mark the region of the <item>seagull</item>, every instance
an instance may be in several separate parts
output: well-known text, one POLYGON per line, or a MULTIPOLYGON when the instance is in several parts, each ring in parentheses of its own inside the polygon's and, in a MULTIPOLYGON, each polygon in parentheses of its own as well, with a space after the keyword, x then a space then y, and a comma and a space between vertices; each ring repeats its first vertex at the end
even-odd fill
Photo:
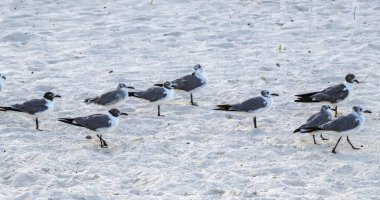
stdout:
MULTIPOLYGON (((195 106, 199 105, 197 103, 193 101, 193 93, 207 85, 208 81, 208 79, 205 72, 205 68, 199 64, 198 64, 193 67, 193 71, 192 74, 184 76, 175 80, 171 82, 173 88, 178 90, 182 90, 190 93, 190 94, 191 102, 190 100, 191 105, 195 106)), ((163 84, 155 84, 155 86, 163 86, 163 84)))
MULTIPOLYGON (((354 133, 360 130, 364 123, 364 117, 363 113, 371 113, 371 111, 367 110, 363 111, 363 110, 364 109, 359 106, 353 106, 352 111, 350 114, 343 116, 339 117, 334 120, 318 126, 316 127, 305 128, 305 132, 311 132, 321 130, 338 132, 339 133, 346 136, 347 141, 354 150, 360 149, 356 147, 350 142, 348 134, 354 133)), ((336 154, 336 149, 342 137, 341 135, 336 144, 332 150, 332 153, 336 154)))
MULTIPOLYGON (((111 132, 117 128, 119 123, 119 116, 122 115, 129 115, 126 113, 122 113, 117 109, 113 108, 109 110, 107 114, 95 114, 84 117, 68 118, 59 118, 58 120, 65 123, 69 124, 86 128, 96 132, 111 132)), ((100 144, 101 148, 107 147, 108 146, 104 139, 103 139, 101 134, 97 134, 97 136, 100 140, 100 144)))
POLYGON ((113 106, 119 103, 120 103, 128 98, 128 88, 130 89, 134 89, 134 88, 129 86, 127 87, 125 84, 121 83, 120 83, 117 88, 116 90, 110 91, 103 94, 99 96, 92 98, 85 99, 85 101, 83 101, 87 104, 91 104, 92 103, 105 106, 113 106))
POLYGON ((5 85, 6 77, 5 75, 0 73, 0 93, 2 91, 5 85))
POLYGON ((15 104, 9 107, 1 107, 0 105, 0 111, 13 111, 23 113, 25 113, 29 115, 36 116, 35 120, 36 124, 36 129, 40 131, 39 126, 39 122, 38 117, 53 109, 54 107, 54 103, 53 99, 56 98, 60 98, 62 97, 51 92, 46 92, 43 99, 33 99, 25 102, 21 104, 15 104))
MULTIPOLYGON (((359 81, 355 79, 355 75, 353 74, 347 74, 345 78, 345 82, 342 83, 334 86, 329 87, 323 90, 318 92, 313 92, 304 94, 294 95, 298 97, 298 99, 294 101, 297 102, 328 102, 333 103, 331 104, 337 104, 343 101, 344 100, 346 100, 350 93, 352 93, 354 82, 359 83, 359 81)), ((337 105, 336 105, 335 110, 335 118, 337 115, 337 105)))
MULTIPOLYGON (((303 128, 313 127, 317 127, 332 120, 332 113, 329 111, 332 110, 330 106, 326 105, 322 105, 320 110, 321 111, 317 113, 308 118, 307 122, 295 130, 293 133, 299 132, 304 133, 305 129, 303 128)), ((313 135, 314 144, 317 144, 315 139, 315 135, 313 133, 312 137, 313 135)), ((329 140, 325 138, 321 134, 320 136, 322 139, 323 140, 329 140)))
POLYGON ((168 81, 164 83, 163 87, 157 87, 159 86, 152 87, 147 90, 138 92, 129 92, 129 96, 131 96, 144 99, 154 103, 158 104, 158 116, 161 116, 160 111, 160 103, 165 102, 173 98, 174 96, 174 91, 172 87, 170 81, 169 83, 168 81))
MULTIPOLYGON (((279 95, 275 93, 271 93, 267 90, 263 90, 260 92, 260 96, 252 98, 247 100, 242 103, 235 104, 229 105, 231 104, 217 105, 217 108, 213 109, 215 110, 234 111, 235 111, 251 113, 257 113, 262 112, 266 110, 271 106, 273 101, 271 96, 279 96, 279 95)), ((254 128, 257 128, 256 115, 253 119, 254 124, 254 128)))

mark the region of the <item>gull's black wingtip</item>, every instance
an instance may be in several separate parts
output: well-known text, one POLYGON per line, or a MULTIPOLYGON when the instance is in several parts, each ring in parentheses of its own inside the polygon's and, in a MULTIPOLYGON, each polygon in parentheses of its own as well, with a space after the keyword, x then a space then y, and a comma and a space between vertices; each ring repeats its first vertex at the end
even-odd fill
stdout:
POLYGON ((212 109, 214 110, 228 110, 233 106, 229 105, 217 105, 217 108, 212 109))

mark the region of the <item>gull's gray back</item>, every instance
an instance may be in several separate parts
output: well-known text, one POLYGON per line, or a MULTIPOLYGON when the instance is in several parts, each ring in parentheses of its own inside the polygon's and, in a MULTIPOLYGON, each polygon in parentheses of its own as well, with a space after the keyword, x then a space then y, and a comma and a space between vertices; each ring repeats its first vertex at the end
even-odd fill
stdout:
POLYGON ((258 110, 258 109, 266 107, 267 103, 262 97, 254 97, 256 98, 252 98, 245 101, 243 103, 237 104, 232 105, 230 109, 228 110, 240 111, 244 111, 246 112, 258 110))
POLYGON ((172 83, 175 88, 176 89, 183 90, 188 92, 197 88, 201 86, 206 83, 202 83, 201 79, 194 75, 188 75, 181 78, 174 80, 172 83))
POLYGON ((21 104, 16 104, 11 106, 11 107, 22 111, 29 114, 33 115, 39 112, 41 112, 47 110, 48 108, 46 104, 47 103, 45 99, 34 99, 25 102, 21 104))
POLYGON ((331 119, 331 114, 327 113, 329 111, 322 111, 320 112, 315 114, 311 116, 303 126, 301 126, 301 128, 310 127, 317 127, 330 121, 331 119))
POLYGON ((136 92, 135 95, 135 96, 151 101, 149 102, 153 102, 161 99, 165 97, 166 97, 167 93, 165 89, 161 87, 152 87, 145 91, 140 92, 136 92))
POLYGON ((316 94, 310 97, 318 101, 328 101, 332 103, 335 103, 346 98, 348 96, 349 92, 348 90, 344 90, 346 86, 343 84, 341 84, 337 85, 327 88, 316 94))
POLYGON ((127 94, 127 93, 120 89, 112 91, 103 94, 94 100, 94 101, 96 104, 105 105, 113 104, 118 102, 126 98, 127 94))
POLYGON ((85 117, 80 117, 74 118, 74 123, 78 124, 82 126, 91 130, 95 131, 100 128, 106 128, 110 126, 111 126, 111 121, 108 115, 100 114, 95 114, 85 117))
POLYGON ((360 125, 360 121, 352 114, 345 116, 336 119, 332 121, 327 123, 320 126, 319 127, 325 130, 335 131, 340 132, 351 130, 358 127, 360 125))

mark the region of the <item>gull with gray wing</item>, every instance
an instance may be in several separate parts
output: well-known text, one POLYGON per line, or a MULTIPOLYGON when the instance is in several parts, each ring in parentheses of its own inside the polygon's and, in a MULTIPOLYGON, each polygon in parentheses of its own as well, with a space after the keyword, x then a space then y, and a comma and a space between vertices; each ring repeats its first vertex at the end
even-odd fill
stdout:
MULTIPOLYGON (((320 110, 321 111, 317 113, 308 118, 306 123, 301 126, 294 131, 293 133, 294 133, 298 132, 303 133, 307 132, 307 128, 312 127, 317 127, 332 120, 332 113, 329 111, 332 110, 329 105, 322 105, 320 110)), ((321 132, 320 136, 322 140, 329 140, 325 138, 324 138, 321 132)), ((314 144, 317 144, 315 139, 315 135, 313 134, 312 134, 314 142, 314 144)))
POLYGON ((0 111, 11 111, 28 114, 29 115, 36 116, 35 121, 36 125, 36 129, 41 131, 39 128, 39 122, 38 117, 46 113, 54 108, 54 103, 53 99, 58 97, 59 98, 62 96, 58 95, 57 95, 51 92, 46 92, 43 99, 33 99, 20 104, 15 104, 9 107, 5 107, 1 106, 0 111))
MULTIPOLYGON (((295 100, 295 102, 308 102, 306 103, 315 102, 329 102, 333 104, 336 104, 340 103, 348 98, 349 96, 352 92, 354 83, 358 83, 360 82, 356 79, 354 74, 347 74, 345 78, 345 82, 342 83, 334 86, 329 87, 321 91, 302 94, 296 95, 298 99, 295 100)), ((335 118, 337 115, 337 105, 336 105, 335 110, 335 118)))
POLYGON ((129 96, 131 96, 147 100, 158 105, 158 116, 161 116, 160 111, 160 104, 167 101, 171 100, 174 96, 174 91, 172 87, 170 82, 165 82, 163 86, 164 87, 157 87, 159 86, 152 87, 144 91, 136 92, 129 92, 129 96))
POLYGON ((117 88, 116 90, 110 91, 103 94, 99 96, 93 98, 89 98, 84 101, 86 104, 90 104, 92 103, 104 106, 114 106, 117 104, 122 102, 128 98, 128 88, 130 89, 134 89, 133 87, 129 86, 127 87, 125 84, 121 83, 120 83, 117 88))
MULTIPOLYGON (((193 93, 202 88, 206 86, 208 82, 208 79, 205 72, 205 68, 199 64, 198 64, 193 67, 193 71, 192 74, 184 76, 175 80, 171 82, 171 84, 174 89, 181 90, 185 91, 190 93, 190 98, 192 99, 190 101, 191 105, 195 106, 199 105, 193 100, 193 93)), ((164 84, 155 84, 155 86, 161 86, 164 84)))
MULTIPOLYGON (((129 115, 126 113, 122 113, 117 109, 114 108, 109 110, 107 114, 95 114, 84 117, 66 118, 59 118, 58 120, 65 123, 81 127, 97 132, 111 132, 117 128, 119 123, 119 116, 122 115, 129 115)), ((103 139, 101 134, 96 134, 99 139, 101 148, 106 147, 108 146, 104 139, 103 139)))
MULTIPOLYGON (((228 104, 218 105, 216 106, 218 107, 213 110, 233 111, 240 112, 253 113, 257 113, 262 112, 266 110, 271 107, 273 100, 272 101, 272 96, 277 96, 279 95, 275 93, 271 93, 267 90, 263 90, 260 92, 260 96, 249 99, 241 103, 233 104, 228 104)), ((257 128, 256 116, 254 116, 253 120, 254 124, 254 128, 257 128)))
MULTIPOLYGON (((319 127, 315 127, 305 128, 304 132, 311 132, 320 130, 336 132, 346 136, 347 141, 353 149, 357 150, 360 149, 353 146, 353 145, 349 139, 348 134, 355 133, 360 130, 364 123, 364 118, 365 120, 363 113, 371 113, 370 111, 366 110, 365 111, 359 106, 353 106, 352 111, 350 114, 340 117, 339 117, 334 120, 318 126, 319 127)), ((332 150, 332 153, 336 153, 336 149, 342 137, 341 135, 336 144, 332 150)))

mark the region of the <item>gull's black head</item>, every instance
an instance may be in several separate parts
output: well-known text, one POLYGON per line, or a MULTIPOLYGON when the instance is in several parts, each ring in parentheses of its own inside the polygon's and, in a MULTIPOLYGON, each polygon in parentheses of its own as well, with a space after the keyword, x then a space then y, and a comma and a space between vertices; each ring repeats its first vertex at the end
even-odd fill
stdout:
POLYGON ((44 98, 49 100, 53 100, 55 98, 61 98, 61 96, 59 95, 55 95, 55 94, 51 92, 47 92, 44 94, 44 98))
POLYGON ((326 111, 332 110, 330 109, 332 108, 328 105, 322 105, 321 108, 321 110, 326 111))
POLYGON ((4 74, 0 74, 0 78, 1 78, 5 80, 6 80, 6 76, 4 74))
POLYGON ((119 89, 123 88, 127 88, 127 87, 124 83, 120 83, 117 88, 119 89))
POLYGON ((263 90, 260 92, 261 96, 266 97, 271 97, 271 95, 269 91, 267 90, 263 90))
POLYGON ((117 117, 119 117, 121 115, 129 115, 126 113, 121 113, 118 109, 114 108, 113 108, 109 110, 109 112, 112 116, 117 117))
POLYGON ((166 81, 163 85, 164 88, 168 89, 172 89, 172 84, 168 81, 166 81))
POLYGON ((359 106, 353 106, 352 111, 360 115, 363 114, 363 108, 359 106))
POLYGON ((355 75, 353 74, 347 74, 345 78, 346 82, 351 83, 355 83, 353 82, 359 83, 359 81, 355 79, 355 75))
POLYGON ((276 93, 269 93, 271 92, 267 90, 263 90, 260 92, 261 96, 265 97, 278 96, 280 96, 276 93))
POLYGON ((126 88, 133 89, 134 89, 134 87, 128 86, 127 87, 124 83, 120 83, 117 88, 118 89, 126 88))
POLYGON ((194 66, 193 69, 193 75, 196 71, 197 72, 203 73, 205 71, 204 67, 199 64, 198 64, 194 66))

